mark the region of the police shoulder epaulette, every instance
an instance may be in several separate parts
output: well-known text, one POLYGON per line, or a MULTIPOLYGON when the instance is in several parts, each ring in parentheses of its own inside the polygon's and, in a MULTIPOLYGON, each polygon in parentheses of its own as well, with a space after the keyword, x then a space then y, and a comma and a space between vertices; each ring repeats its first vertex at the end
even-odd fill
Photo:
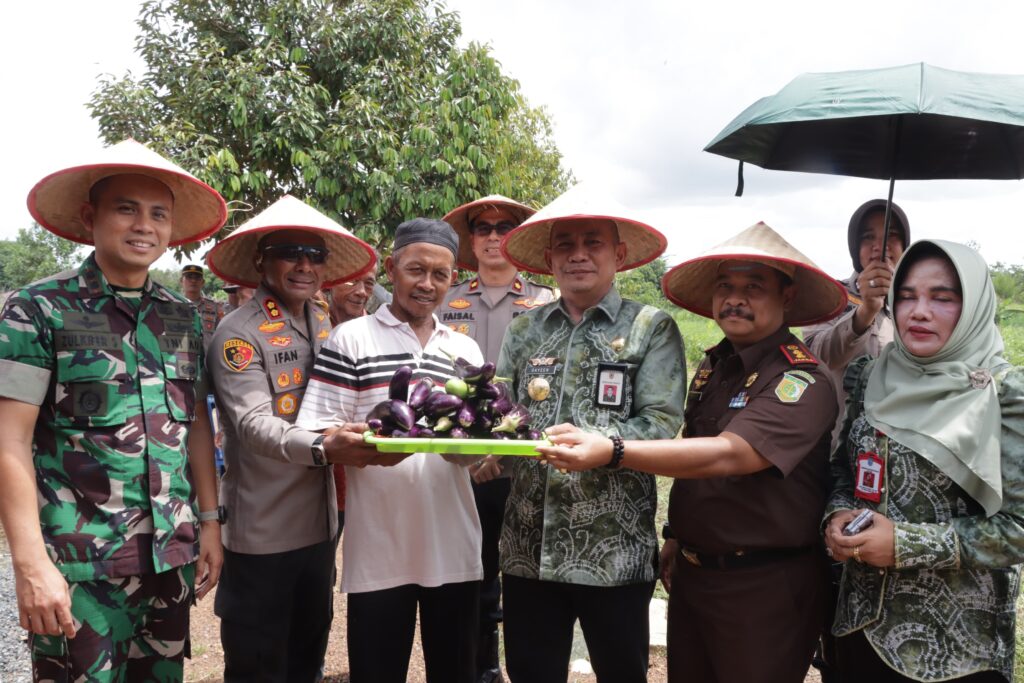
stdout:
POLYGON ((780 349, 791 365, 816 365, 820 363, 809 351, 804 345, 798 342, 780 344, 780 349))

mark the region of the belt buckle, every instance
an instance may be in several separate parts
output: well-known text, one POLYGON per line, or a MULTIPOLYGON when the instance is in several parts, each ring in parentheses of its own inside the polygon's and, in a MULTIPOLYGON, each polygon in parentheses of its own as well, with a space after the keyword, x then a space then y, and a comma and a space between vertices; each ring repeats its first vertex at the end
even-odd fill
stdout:
POLYGON ((694 552, 680 546, 680 552, 684 558, 691 564, 698 567, 702 566, 698 555, 694 552))

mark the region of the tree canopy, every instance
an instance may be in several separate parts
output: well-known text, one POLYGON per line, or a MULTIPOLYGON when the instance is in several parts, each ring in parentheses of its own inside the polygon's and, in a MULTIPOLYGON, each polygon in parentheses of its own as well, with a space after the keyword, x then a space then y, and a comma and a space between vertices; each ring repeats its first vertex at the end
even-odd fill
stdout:
MULTIPOLYGON (((137 49, 146 63, 145 74, 104 77, 88 104, 105 140, 112 143, 131 136, 166 154, 222 193, 234 208, 263 209, 286 192, 302 198, 372 242, 382 245, 401 221, 419 215, 439 217, 461 203, 495 192, 540 206, 564 190, 572 177, 562 168, 546 111, 529 106, 516 81, 504 73, 485 45, 458 46, 461 29, 459 15, 429 0, 147 0, 140 11, 137 49)), ((233 212, 226 232, 254 214, 233 212)))
POLYGON ((32 228, 20 228, 15 240, 0 240, 0 291, 14 290, 35 281, 77 266, 83 256, 79 250, 86 247, 62 238, 33 223, 32 228))

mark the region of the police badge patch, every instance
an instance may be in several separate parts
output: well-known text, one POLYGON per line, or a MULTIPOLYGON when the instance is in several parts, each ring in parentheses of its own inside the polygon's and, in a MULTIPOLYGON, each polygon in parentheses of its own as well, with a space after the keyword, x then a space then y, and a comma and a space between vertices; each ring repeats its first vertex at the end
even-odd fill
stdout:
POLYGON ((806 381, 805 377, 811 377, 806 373, 785 372, 782 378, 775 389, 775 393, 781 402, 786 403, 795 403, 799 401, 807 387, 813 382, 813 377, 810 382, 806 381))
POLYGON ((223 356, 228 366, 233 370, 239 372, 245 369, 250 364, 254 357, 255 353, 254 347, 249 343, 240 339, 234 338, 226 341, 223 347, 223 356))

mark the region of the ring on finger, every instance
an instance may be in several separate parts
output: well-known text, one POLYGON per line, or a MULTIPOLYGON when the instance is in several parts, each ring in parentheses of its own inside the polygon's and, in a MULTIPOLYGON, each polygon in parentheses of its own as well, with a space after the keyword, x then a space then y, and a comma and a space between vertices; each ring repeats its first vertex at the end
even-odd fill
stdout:
POLYGON ((853 550, 853 557, 858 563, 862 563, 863 561, 860 556, 860 546, 855 546, 853 550))
POLYGON ((873 288, 876 287, 876 282, 874 278, 868 280, 869 287, 873 288))

